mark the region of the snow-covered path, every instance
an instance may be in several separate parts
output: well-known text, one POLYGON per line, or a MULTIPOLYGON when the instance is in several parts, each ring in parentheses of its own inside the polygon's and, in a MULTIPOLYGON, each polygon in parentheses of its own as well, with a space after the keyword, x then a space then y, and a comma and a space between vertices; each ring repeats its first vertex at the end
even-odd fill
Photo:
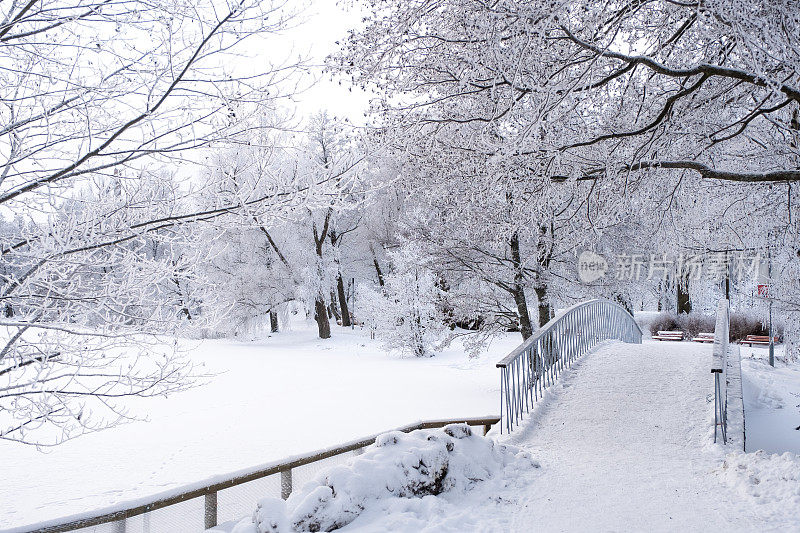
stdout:
POLYGON ((512 435, 494 436, 499 442, 523 448, 538 466, 513 464, 467 491, 415 498, 387 498, 370 505, 360 517, 340 531, 350 533, 459 533, 470 531, 485 533, 660 531, 702 532, 715 531, 800 531, 800 460, 793 454, 772 455, 761 452, 747 454, 733 447, 713 444, 713 380, 710 372, 711 346, 692 343, 659 343, 647 340, 643 345, 606 343, 583 357, 552 386, 520 427, 512 435))
POLYGON ((530 451, 543 465, 518 496, 511 523, 513 531, 638 531, 761 530, 782 527, 774 522, 768 525, 761 521, 767 517, 724 483, 718 473, 722 451, 709 444, 709 405, 706 398, 712 389, 709 370, 711 347, 696 344, 647 342, 642 345, 610 344, 588 355, 566 374, 547 399, 539 405, 526 425, 508 440, 530 451))
POLYGON ((711 346, 692 343, 659 343, 647 340, 642 346, 614 342, 596 348, 567 370, 513 435, 493 436, 501 442, 525 449, 540 467, 514 465, 470 490, 417 499, 393 498, 376 501, 360 517, 340 531, 350 533, 460 533, 467 531, 487 533, 659 531, 705 532, 712 531, 800 531, 800 462, 795 454, 771 455, 760 452, 751 454, 713 443, 713 383, 710 371, 711 346))

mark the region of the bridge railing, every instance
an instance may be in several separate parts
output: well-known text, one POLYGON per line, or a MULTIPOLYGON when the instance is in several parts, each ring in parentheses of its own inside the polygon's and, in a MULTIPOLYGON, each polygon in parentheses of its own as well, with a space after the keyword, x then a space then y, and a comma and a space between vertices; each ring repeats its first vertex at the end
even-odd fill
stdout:
POLYGON ((717 431, 719 427, 723 442, 727 444, 727 432, 728 366, 729 342, 729 306, 727 298, 719 301, 717 308, 711 371, 714 377, 715 417, 714 442, 717 442, 717 431))
MULTIPOLYGON (((228 521, 241 518, 252 512, 258 499, 271 495, 268 490, 274 490, 273 495, 287 499, 292 491, 293 473, 309 474, 302 469, 311 465, 332 466, 331 461, 346 460, 347 454, 359 455, 363 448, 374 443, 380 433, 329 448, 227 475, 219 476, 164 492, 126 504, 84 513, 80 515, 4 530, 5 533, 51 533, 83 530, 87 533, 121 533, 136 531, 198 531, 216 526, 221 521, 228 521), (254 490, 246 492, 251 498, 243 498, 243 493, 225 493, 249 484, 266 481, 279 476, 274 483, 262 483, 254 490), (224 508, 223 502, 228 502, 228 508, 224 508)), ((499 420, 497 416, 431 420, 418 422, 386 431, 410 432, 419 429, 433 429, 456 423, 482 427, 484 436, 499 420)))
POLYGON ((529 411, 542 394, 544 389, 556 380, 561 371, 602 341, 615 339, 631 343, 642 343, 642 333, 632 316, 620 305, 610 301, 597 299, 577 304, 567 309, 551 320, 496 365, 501 371, 501 431, 511 432, 525 413, 529 411))

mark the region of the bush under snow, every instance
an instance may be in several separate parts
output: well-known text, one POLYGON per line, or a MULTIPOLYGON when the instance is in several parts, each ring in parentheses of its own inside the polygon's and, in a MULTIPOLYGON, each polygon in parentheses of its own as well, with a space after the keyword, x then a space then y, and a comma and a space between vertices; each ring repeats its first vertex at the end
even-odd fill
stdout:
POLYGON ((325 471, 290 497, 286 502, 277 498, 265 498, 260 501, 252 517, 241 521, 234 529, 234 533, 271 533, 331 531, 345 526, 357 518, 362 511, 382 500, 402 498, 418 498, 450 492, 467 492, 481 482, 500 476, 504 468, 512 464, 517 468, 539 467, 528 454, 516 448, 497 444, 491 439, 475 435, 466 424, 454 424, 438 430, 418 430, 410 433, 390 432, 382 435, 360 455, 343 464, 325 471))

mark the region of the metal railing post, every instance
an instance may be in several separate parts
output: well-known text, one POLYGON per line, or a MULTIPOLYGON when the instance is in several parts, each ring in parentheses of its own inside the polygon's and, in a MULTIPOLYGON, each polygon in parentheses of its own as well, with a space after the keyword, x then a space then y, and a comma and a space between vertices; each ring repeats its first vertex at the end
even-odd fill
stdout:
POLYGON ((714 443, 717 439, 717 427, 719 427, 723 442, 727 444, 727 376, 729 341, 729 309, 727 300, 720 300, 717 309, 711 371, 714 375, 715 414, 714 443))

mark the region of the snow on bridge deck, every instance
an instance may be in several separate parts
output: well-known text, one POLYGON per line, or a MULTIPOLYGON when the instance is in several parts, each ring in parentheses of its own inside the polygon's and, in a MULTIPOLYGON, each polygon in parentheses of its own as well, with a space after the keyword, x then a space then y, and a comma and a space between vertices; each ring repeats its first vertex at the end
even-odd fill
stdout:
POLYGON ((713 379, 711 373, 711 346, 692 343, 658 343, 646 340, 644 344, 607 343, 584 356, 551 387, 526 420, 512 434, 499 437, 500 442, 524 448, 540 463, 540 468, 508 468, 464 493, 445 493, 438 497, 388 499, 365 511, 357 520, 341 529, 342 533, 418 533, 600 531, 800 531, 800 474, 796 455, 745 454, 735 448, 713 444, 713 379))
POLYGON ((640 345, 615 343, 602 346, 579 361, 534 411, 532 417, 506 441, 529 450, 541 463, 541 471, 533 473, 516 500, 516 508, 506 526, 513 531, 630 531, 765 530, 764 514, 722 482, 719 472, 724 450, 710 443, 713 424, 713 394, 710 366, 711 346, 686 343, 645 343, 640 345))

